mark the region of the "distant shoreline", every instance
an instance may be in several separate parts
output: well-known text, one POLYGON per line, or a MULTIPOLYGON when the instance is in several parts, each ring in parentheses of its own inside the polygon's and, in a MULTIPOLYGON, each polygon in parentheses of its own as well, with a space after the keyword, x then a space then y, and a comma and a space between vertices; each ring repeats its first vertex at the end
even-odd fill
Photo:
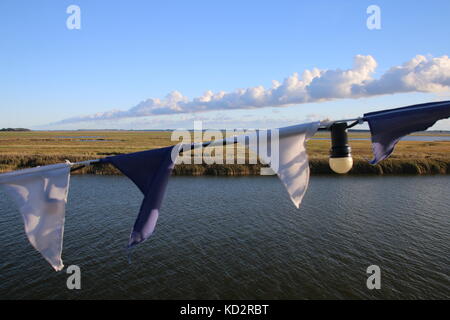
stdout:
MULTIPOLYGON (((354 159, 354 166, 348 175, 423 175, 450 174, 450 159, 430 159, 426 158, 416 159, 399 159, 394 158, 387 159, 374 166, 370 164, 364 159, 354 159)), ((183 176, 259 176, 261 168, 266 167, 259 163, 257 164, 183 164, 175 165, 172 175, 183 176)), ((56 163, 61 163, 70 158, 72 162, 88 160, 91 158, 89 157, 51 156, 39 155, 34 156, 26 156, 10 157, 0 156, 0 173, 56 163)), ((121 175, 120 171, 110 165, 106 164, 99 165, 95 164, 78 170, 73 174, 115 175, 121 175)), ((311 158, 309 162, 312 175, 336 175, 330 170, 327 158, 319 159, 311 158)))

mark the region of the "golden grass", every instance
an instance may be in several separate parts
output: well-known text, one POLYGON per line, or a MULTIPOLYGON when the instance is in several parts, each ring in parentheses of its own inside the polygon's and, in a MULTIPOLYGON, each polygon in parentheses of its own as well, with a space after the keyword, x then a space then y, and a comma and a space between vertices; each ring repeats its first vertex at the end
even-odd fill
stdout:
MULTIPOLYGON (((111 155, 141 151, 175 144, 178 141, 171 141, 171 132, 163 131, 154 132, 134 131, 32 131, 28 132, 0 132, 0 172, 4 172, 14 170, 36 166, 61 162, 67 159, 73 162, 84 160, 100 158, 111 155)), ((351 145, 355 164, 351 174, 396 174, 407 173, 411 174, 450 173, 450 141, 433 142, 403 141, 398 144, 394 153, 390 158, 375 166, 369 165, 366 160, 372 157, 370 141, 358 140, 352 140, 351 145)), ((210 165, 203 164, 199 165, 177 165, 173 174, 200 175, 208 174, 215 175, 248 175, 259 174, 260 164, 253 165, 247 164, 218 164, 210 165)), ((307 144, 312 173, 330 173, 327 162, 330 141, 324 140, 310 140, 307 144)), ((112 174, 118 174, 117 170, 111 167, 97 165, 82 170, 81 173, 112 174)), ((350 137, 357 138, 370 138, 370 133, 350 133, 350 137)), ((324 138, 330 135, 325 132, 320 132, 314 138, 324 138)))

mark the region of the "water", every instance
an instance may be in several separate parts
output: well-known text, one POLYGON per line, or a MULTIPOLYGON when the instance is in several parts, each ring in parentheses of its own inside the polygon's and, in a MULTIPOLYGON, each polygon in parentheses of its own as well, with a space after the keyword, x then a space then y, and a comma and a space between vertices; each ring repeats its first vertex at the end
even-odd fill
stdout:
POLYGON ((120 141, 116 139, 108 139, 102 136, 57 136, 56 139, 70 139, 80 141, 88 141, 86 142, 93 141, 106 141, 104 142, 113 141, 120 141))
MULTIPOLYGON (((445 141, 450 141, 450 136, 417 136, 409 135, 402 138, 401 137, 401 141, 417 141, 426 142, 445 141)), ((372 140, 369 137, 365 138, 351 137, 350 135, 349 139, 350 141, 354 140, 355 141, 368 141, 372 140)), ((330 138, 322 137, 314 137, 310 139, 313 140, 331 140, 330 138)))
POLYGON ((72 176, 67 213, 63 257, 66 266, 73 264, 80 266, 82 271, 82 290, 66 290, 66 271, 57 273, 31 248, 24 235, 22 222, 18 212, 4 193, 0 193, 0 299, 100 299, 104 298, 141 299, 245 299, 356 299, 363 298, 406 299, 429 298, 448 299, 450 295, 449 261, 450 201, 450 180, 449 176, 407 177, 312 177, 310 187, 299 210, 294 208, 279 181, 274 177, 172 177, 155 234, 133 251, 131 266, 127 262, 124 248, 141 199, 136 187, 125 177, 72 176), (368 290, 366 286, 366 268, 373 263, 381 267, 381 290, 368 290))
POLYGON ((102 136, 78 136, 74 135, 76 136, 57 136, 54 138, 61 139, 102 139, 106 137, 102 136))

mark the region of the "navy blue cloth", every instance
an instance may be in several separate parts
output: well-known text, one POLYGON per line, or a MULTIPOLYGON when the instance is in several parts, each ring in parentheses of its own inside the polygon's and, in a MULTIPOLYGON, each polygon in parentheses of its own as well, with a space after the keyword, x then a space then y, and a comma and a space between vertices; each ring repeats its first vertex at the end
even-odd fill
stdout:
POLYGON ((402 137, 417 131, 423 131, 435 124, 438 120, 450 117, 450 101, 435 102, 421 104, 400 108, 380 111, 364 114, 364 120, 368 121, 372 137, 372 146, 374 155, 374 159, 369 162, 375 164, 389 156, 393 151, 395 146, 402 137))
POLYGON ((169 147, 140 152, 114 156, 103 158, 100 162, 105 163, 109 163, 113 165, 134 182, 143 194, 144 198, 140 208, 138 216, 134 224, 130 237, 128 245, 129 248, 147 239, 153 233, 159 214, 159 212, 165 192, 169 177, 174 166, 171 155, 172 149, 179 146, 169 147))

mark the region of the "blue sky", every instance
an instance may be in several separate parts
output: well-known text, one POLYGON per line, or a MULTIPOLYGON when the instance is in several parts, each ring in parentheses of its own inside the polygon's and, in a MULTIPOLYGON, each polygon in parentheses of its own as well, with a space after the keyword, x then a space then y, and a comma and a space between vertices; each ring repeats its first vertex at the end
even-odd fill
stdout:
MULTIPOLYGON (((322 102, 314 101, 273 107, 232 109, 223 108, 212 111, 116 118, 48 125, 69 118, 95 114, 116 109, 125 111, 150 98, 163 98, 175 89, 188 99, 202 96, 207 90, 231 92, 239 88, 271 87, 273 79, 281 82, 295 72, 301 74, 306 69, 342 70, 351 69, 354 57, 360 55, 374 57, 377 65, 371 76, 377 78, 393 67, 402 65, 420 54, 430 58, 446 56, 450 51, 449 1, 315 1, 103 1, 99 0, 43 1, 1 0, 0 8, 0 127, 63 128, 123 128, 146 129, 192 127, 192 120, 201 119, 206 127, 227 128, 281 126, 313 119, 329 117, 335 119, 357 116, 369 111, 450 98, 449 91, 400 92, 393 94, 358 97, 351 96, 322 102), (81 30, 69 30, 66 26, 66 8, 73 3, 81 8, 81 30), (373 3, 381 8, 381 30, 368 30, 366 8, 373 3)), ((450 129, 450 121, 440 121, 435 128, 450 129)))

